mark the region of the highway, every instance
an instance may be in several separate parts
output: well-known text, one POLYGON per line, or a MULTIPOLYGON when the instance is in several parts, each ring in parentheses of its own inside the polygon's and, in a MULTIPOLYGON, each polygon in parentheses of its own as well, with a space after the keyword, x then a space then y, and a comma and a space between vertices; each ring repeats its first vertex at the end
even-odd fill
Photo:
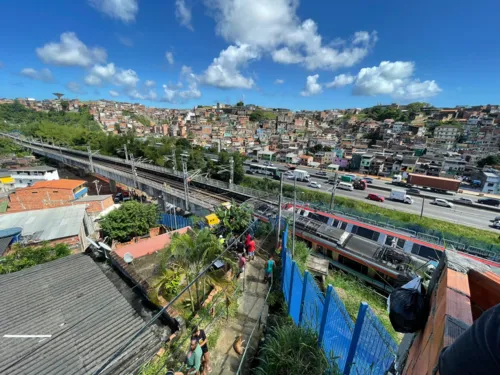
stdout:
MULTIPOLYGON (((430 204, 431 199, 426 199, 424 203, 424 216, 473 227, 492 231, 500 234, 500 230, 489 227, 491 220, 500 215, 499 213, 454 204, 454 208, 449 208, 437 206, 430 204)), ((420 215, 422 207, 422 203, 423 199, 417 196, 413 196, 415 203, 412 205, 405 204, 388 200, 390 192, 371 188, 369 183, 366 190, 359 190, 349 191, 338 189, 336 191, 336 196, 346 197, 358 200, 385 208, 420 215), (365 199, 370 192, 384 196, 386 202, 377 202, 365 199)), ((297 182, 297 186, 310 190, 326 192, 330 194, 333 186, 327 183, 326 180, 321 180, 313 177, 311 180, 322 184, 320 189, 308 187, 306 182, 297 182)), ((285 178, 284 182, 293 186, 293 180, 285 178)), ((263 175, 254 174, 250 177, 265 178, 263 175)), ((300 201, 300 193, 296 198, 300 201)), ((441 195, 442 199, 445 196, 441 195)))

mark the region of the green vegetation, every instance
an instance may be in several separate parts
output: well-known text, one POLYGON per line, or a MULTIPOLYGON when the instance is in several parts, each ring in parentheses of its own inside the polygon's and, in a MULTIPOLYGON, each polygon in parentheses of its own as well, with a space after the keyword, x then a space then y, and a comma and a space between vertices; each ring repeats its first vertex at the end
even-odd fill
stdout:
POLYGON ((500 156, 498 155, 491 155, 481 159, 477 162, 478 167, 481 168, 482 168, 487 165, 489 166, 493 166, 500 165, 500 156))
MULTIPOLYGON (((295 246, 294 256, 294 260, 302 274, 303 274, 306 269, 307 261, 311 253, 311 250, 304 241, 296 241, 295 246)), ((287 243, 291 244, 291 240, 287 243)))
POLYGON ((332 370, 330 367, 330 362, 334 358, 329 358, 318 344, 318 336, 314 331, 295 326, 293 322, 282 323, 272 328, 264 344, 260 349, 260 365, 255 371, 256 374, 296 375, 313 374, 333 374, 338 373, 337 369, 332 370))
POLYGON ((427 107, 430 105, 428 103, 420 102, 416 102, 406 105, 406 111, 402 111, 402 110, 396 107, 390 106, 376 106, 369 108, 367 108, 362 111, 362 114, 368 117, 378 121, 382 121, 388 119, 392 119, 396 121, 402 121, 407 122, 413 119, 417 114, 421 112, 423 107, 427 107))
POLYGON ((403 335, 397 333, 391 325, 387 311, 387 303, 386 299, 367 286, 357 278, 340 271, 331 271, 326 280, 326 285, 330 284, 334 287, 336 292, 344 304, 349 315, 355 322, 361 302, 366 302, 377 316, 392 337, 400 344, 403 335))
POLYGON ((122 113, 125 116, 131 116, 129 117, 137 121, 145 126, 150 127, 151 125, 151 121, 146 117, 142 115, 137 114, 133 112, 125 110, 123 110, 122 113))
POLYGON ((23 247, 15 245, 13 252, 12 252, 4 257, 0 257, 0 274, 5 274, 18 271, 30 267, 48 262, 71 254, 70 248, 65 244, 59 244, 52 246, 44 244, 38 247, 35 246, 23 247))
MULTIPOLYGON (((349 198, 336 196, 335 199, 335 206, 352 214, 365 217, 369 217, 375 220, 384 221, 390 220, 398 226, 407 226, 410 230, 431 232, 435 235, 443 235, 447 240, 456 239, 462 239, 468 241, 478 241, 492 245, 500 245, 500 239, 496 233, 488 231, 427 217, 420 218, 419 215, 389 209, 349 198)), ((325 205, 324 210, 329 204, 332 195, 327 193, 300 188, 297 188, 297 199, 316 204, 325 205)), ((279 182, 268 179, 262 179, 245 176, 242 185, 248 187, 265 191, 271 194, 279 192, 279 182)), ((293 198, 293 186, 286 184, 283 187, 283 193, 286 197, 293 198)))
POLYGON ((248 227, 252 219, 252 213, 249 208, 249 207, 244 204, 239 205, 233 201, 229 210, 222 206, 216 208, 215 213, 220 220, 222 225, 227 229, 233 233, 238 235, 244 232, 248 227))
POLYGON ((252 112, 249 117, 250 121, 257 122, 265 120, 273 120, 277 117, 275 113, 271 111, 264 111, 259 109, 252 112))
POLYGON ((245 104, 241 101, 240 101, 235 105, 238 107, 243 107, 244 105, 245 104))
POLYGON ((111 212, 100 222, 102 231, 104 237, 121 242, 125 242, 137 236, 141 236, 149 233, 149 229, 158 226, 158 209, 157 205, 151 204, 143 204, 133 201, 123 203, 120 208, 111 212))
POLYGON ((0 154, 1 156, 14 154, 19 157, 20 157, 32 154, 28 151, 27 151, 22 147, 16 144, 13 140, 5 138, 0 138, 0 154))

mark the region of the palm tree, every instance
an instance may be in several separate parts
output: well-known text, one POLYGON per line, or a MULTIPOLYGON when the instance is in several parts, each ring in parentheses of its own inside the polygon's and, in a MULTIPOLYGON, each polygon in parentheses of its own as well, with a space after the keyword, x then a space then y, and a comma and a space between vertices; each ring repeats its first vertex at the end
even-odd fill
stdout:
MULTIPOLYGON (((162 269, 177 267, 185 276, 188 284, 204 269, 213 262, 213 260, 223 252, 223 245, 218 241, 217 237, 212 234, 207 227, 197 233, 188 233, 180 235, 178 234, 174 235, 170 244, 164 251, 162 255, 162 269)), ((199 279, 195 282, 196 300, 196 308, 199 308, 200 302, 200 282, 203 278, 203 286, 208 278, 209 283, 213 285, 219 284, 227 284, 227 281, 224 282, 219 273, 211 271, 206 273, 204 277, 199 279)), ((191 289, 189 289, 192 309, 196 309, 193 301, 191 289)), ((231 259, 224 258, 225 262, 233 263, 231 259)))

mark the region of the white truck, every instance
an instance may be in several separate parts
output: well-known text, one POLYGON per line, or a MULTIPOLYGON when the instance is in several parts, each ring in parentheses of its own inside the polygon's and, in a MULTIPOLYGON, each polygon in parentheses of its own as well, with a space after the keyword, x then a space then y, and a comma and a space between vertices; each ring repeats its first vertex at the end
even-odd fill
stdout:
POLYGON ((393 189, 392 188, 390 196, 390 200, 395 201, 401 202, 407 204, 413 204, 414 200, 410 196, 405 193, 407 192, 403 190, 399 190, 393 189))
POLYGON ((299 181, 309 182, 310 176, 308 172, 304 170, 296 169, 293 172, 295 178, 299 181))

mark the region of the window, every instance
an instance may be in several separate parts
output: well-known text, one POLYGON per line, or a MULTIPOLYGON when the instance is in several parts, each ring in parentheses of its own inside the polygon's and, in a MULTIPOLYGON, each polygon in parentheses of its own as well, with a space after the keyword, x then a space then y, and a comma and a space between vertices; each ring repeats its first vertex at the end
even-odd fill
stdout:
POLYGON ((37 194, 39 192, 32 192, 32 194, 37 194))
POLYGON ((56 190, 54 190, 53 193, 58 193, 58 191, 56 190))

